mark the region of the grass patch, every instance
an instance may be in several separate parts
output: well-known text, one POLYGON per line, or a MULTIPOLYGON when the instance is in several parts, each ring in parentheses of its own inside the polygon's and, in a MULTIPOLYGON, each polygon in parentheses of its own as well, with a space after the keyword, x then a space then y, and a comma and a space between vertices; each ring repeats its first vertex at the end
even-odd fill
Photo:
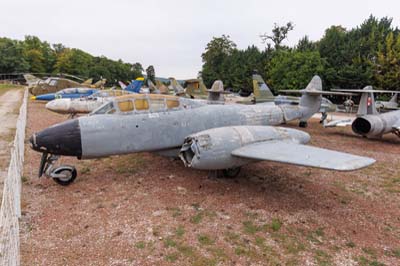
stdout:
POLYGON ((240 239, 240 235, 236 233, 228 231, 226 232, 225 233, 225 240, 230 243, 235 244, 237 244, 238 243, 240 239))
POLYGON ((180 225, 176 228, 175 233, 175 234, 177 237, 181 237, 185 234, 185 230, 183 226, 181 225, 180 225))
POLYGON ((179 257, 179 254, 175 252, 176 253, 172 253, 165 256, 165 260, 169 262, 176 262, 179 257))
POLYGON ((252 235, 261 230, 261 228, 253 223, 252 221, 246 221, 244 222, 243 223, 243 231, 248 234, 252 235))
POLYGON ((90 174, 90 170, 91 171, 89 167, 86 166, 82 168, 80 172, 82 173, 80 174, 90 174))
POLYGON ((164 241, 164 247, 168 248, 171 247, 176 247, 177 243, 170 237, 167 237, 164 241))
POLYGON ((135 242, 135 247, 138 249, 144 249, 146 245, 144 241, 140 241, 136 243, 135 242))
POLYGON ((0 84, 0 96, 3 92, 4 94, 7 90, 16 89, 20 89, 25 87, 21 85, 9 84, 0 84))
POLYGON ((144 155, 140 154, 133 154, 131 155, 122 156, 115 161, 114 162, 116 163, 109 166, 111 169, 115 169, 115 171, 119 174, 134 174, 141 171, 147 165, 147 161, 142 157, 144 155))
POLYGON ((279 231, 282 226, 282 222, 279 220, 280 219, 274 218, 271 223, 270 226, 271 229, 275 232, 279 231))
POLYGON ((400 193, 400 178, 390 178, 392 179, 387 179, 383 182, 382 186, 385 190, 386 191, 392 193, 400 193))
POLYGON ((21 178, 22 183, 25 183, 29 180, 27 176, 22 175, 21 178))
POLYGON ((377 255, 376 250, 375 250, 372 248, 371 248, 365 247, 367 248, 362 248, 362 251, 366 254, 370 255, 371 257, 376 258, 377 255))
POLYGON ((345 247, 354 248, 356 246, 354 242, 350 241, 345 244, 347 246, 345 247))
POLYGON ((318 264, 318 265, 323 266, 327 266, 332 265, 332 260, 331 262, 332 257, 329 254, 322 250, 316 250, 314 256, 315 259, 318 264))
POLYGON ((172 217, 174 218, 178 217, 182 215, 182 212, 180 208, 176 207, 168 209, 172 212, 172 217))
POLYGON ((200 224, 203 218, 203 212, 200 212, 191 217, 190 222, 194 224, 200 224))
POLYGON ((213 245, 215 242, 216 241, 209 236, 205 234, 199 234, 198 237, 198 242, 202 245, 213 245))
POLYGON ((392 256, 398 258, 400 258, 400 247, 399 249, 395 249, 391 251, 392 256))
POLYGON ((375 260, 370 260, 363 256, 359 256, 357 260, 359 264, 359 266, 385 266, 385 264, 374 259, 375 260))

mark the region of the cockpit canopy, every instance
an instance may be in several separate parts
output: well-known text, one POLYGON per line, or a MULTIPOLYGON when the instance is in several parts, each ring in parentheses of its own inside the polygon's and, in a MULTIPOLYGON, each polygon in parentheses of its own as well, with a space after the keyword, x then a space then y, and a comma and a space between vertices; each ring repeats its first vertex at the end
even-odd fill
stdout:
POLYGON ((88 88, 66 88, 68 89, 64 89, 56 93, 59 94, 85 94, 90 93, 97 90, 95 90, 88 88))
POLYGON ((118 97, 111 101, 103 105, 92 112, 91 115, 102 114, 111 114, 116 113, 125 114, 153 112, 157 112, 172 111, 184 109, 193 107, 192 105, 184 103, 185 99, 173 96, 164 95, 140 94, 133 94, 120 97, 118 97))
POLYGON ((90 97, 96 98, 97 97, 101 98, 106 97, 116 97, 124 95, 131 94, 131 92, 124 90, 101 90, 91 95, 90 97))

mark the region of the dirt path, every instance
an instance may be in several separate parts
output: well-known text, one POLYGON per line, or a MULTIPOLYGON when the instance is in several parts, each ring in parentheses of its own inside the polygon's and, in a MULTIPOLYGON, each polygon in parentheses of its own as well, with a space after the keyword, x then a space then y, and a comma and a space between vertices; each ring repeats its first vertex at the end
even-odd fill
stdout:
POLYGON ((20 106, 23 94, 23 90, 19 89, 12 89, 0 95, 0 177, 3 178, 8 164, 10 143, 12 142, 16 125, 16 121, 18 117, 19 108, 20 106))

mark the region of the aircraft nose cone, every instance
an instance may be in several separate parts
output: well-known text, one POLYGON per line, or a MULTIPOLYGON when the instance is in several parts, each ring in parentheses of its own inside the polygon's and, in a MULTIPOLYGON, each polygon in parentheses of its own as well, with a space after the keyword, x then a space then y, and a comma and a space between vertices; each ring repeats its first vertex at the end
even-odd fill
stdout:
POLYGON ((58 124, 54 125, 50 127, 32 135, 29 140, 31 144, 31 148, 36 151, 41 152, 45 152, 56 155, 71 156, 75 156, 79 158, 82 156, 81 133, 79 123, 79 119, 74 119, 58 124))
POLYGON ((69 100, 71 99, 55 99, 50 101, 45 105, 46 109, 50 110, 54 112, 63 113, 68 112, 69 108, 69 100))

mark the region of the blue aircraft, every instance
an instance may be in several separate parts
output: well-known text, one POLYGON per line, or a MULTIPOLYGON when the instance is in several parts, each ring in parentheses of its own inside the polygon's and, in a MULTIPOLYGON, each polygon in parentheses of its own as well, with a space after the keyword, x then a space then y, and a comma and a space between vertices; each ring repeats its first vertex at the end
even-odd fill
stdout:
POLYGON ((31 97, 32 100, 36 100, 49 101, 56 99, 65 98, 79 98, 89 96, 98 91, 97 89, 85 88, 68 88, 59 91, 55 93, 51 93, 34 96, 31 97))
POLYGON ((142 77, 140 77, 135 80, 131 80, 133 81, 127 86, 121 82, 120 83, 121 86, 123 90, 126 90, 135 93, 140 93, 140 90, 144 82, 144 78, 142 77))

